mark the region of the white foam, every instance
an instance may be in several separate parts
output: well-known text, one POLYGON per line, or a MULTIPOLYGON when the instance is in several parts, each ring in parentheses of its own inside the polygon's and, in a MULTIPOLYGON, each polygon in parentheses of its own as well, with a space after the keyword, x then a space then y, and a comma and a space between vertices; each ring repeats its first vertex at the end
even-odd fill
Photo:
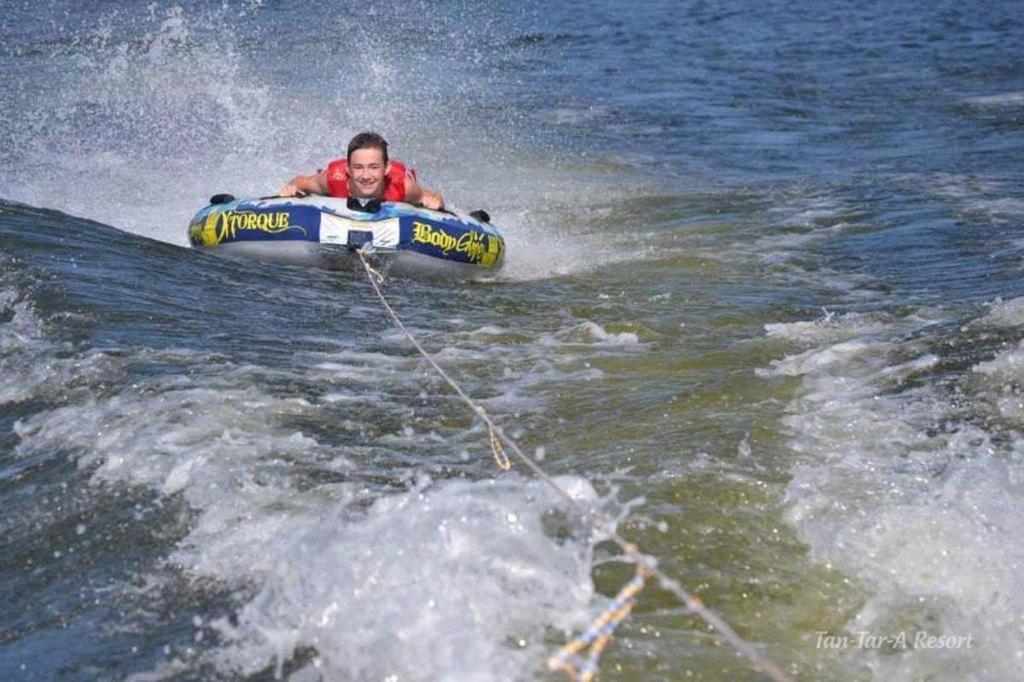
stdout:
POLYGON ((800 321, 788 323, 770 323, 765 325, 766 336, 805 344, 822 343, 846 339, 856 336, 870 336, 888 328, 884 317, 877 315, 850 313, 839 315, 826 310, 821 318, 810 321, 800 321))
MULTIPOLYGON (((851 665, 868 667, 877 679, 913 679, 944 674, 955 668, 964 678, 1008 679, 1014 676, 1024 652, 1024 625, 1018 620, 1024 606, 1024 552, 1015 539, 1015 520, 1024 514, 1024 478, 1020 475, 1024 443, 998 446, 986 431, 963 420, 942 394, 926 383, 912 389, 901 388, 936 365, 939 358, 924 351, 915 356, 906 335, 922 322, 912 317, 891 320, 887 328, 874 328, 871 336, 858 336, 853 324, 844 340, 827 333, 823 345, 774 363, 770 373, 801 377, 800 394, 791 402, 785 422, 797 458, 787 490, 788 516, 819 562, 854 576, 871 595, 846 629, 890 636, 901 629, 928 630, 933 634, 970 635, 984 645, 974 650, 934 651, 914 648, 894 654, 860 649, 851 665)), ((799 338, 810 341, 820 332, 814 325, 796 330, 799 338)))
MULTIPOLYGON (((431 489, 377 499, 362 518, 344 520, 344 505, 331 509, 319 518, 283 519, 257 542, 276 558, 263 575, 260 592, 239 612, 237 626, 221 621, 215 626, 230 645, 212 652, 209 657, 221 671, 249 675, 290 657, 297 647, 316 647, 316 666, 325 679, 454 679, 497 680, 528 676, 544 658, 543 625, 570 628, 592 596, 588 551, 575 544, 558 545, 542 530, 543 510, 551 504, 543 487, 511 479, 501 482, 452 481, 431 489)), ((206 567, 216 576, 245 575, 252 569, 231 546, 220 548, 205 545, 206 567)))
POLYGON ((796 355, 788 356, 781 360, 771 360, 771 370, 758 370, 759 376, 800 376, 816 371, 821 372, 837 367, 841 367, 863 355, 867 349, 884 350, 872 346, 867 342, 859 340, 850 340, 832 344, 826 347, 813 349, 796 355))
POLYGON ((981 318, 980 323, 992 326, 1019 326, 1024 325, 1024 297, 1019 297, 1005 302, 1001 299, 997 299, 990 304, 988 313, 981 318))
POLYGON ((1024 340, 1009 349, 999 353, 992 360, 980 362, 972 367, 972 371, 998 380, 1005 383, 1009 383, 1020 378, 1024 372, 1024 340))
POLYGON ((1005 197, 1000 198, 986 199, 975 199, 964 203, 964 210, 968 212, 981 213, 1000 218, 1011 218, 1024 215, 1024 200, 1005 197))
POLYGON ((1016 194, 1018 189, 1001 179, 950 173, 933 173, 920 176, 897 176, 896 180, 902 180, 917 186, 928 194, 951 201, 962 213, 986 216, 999 224, 1024 215, 1024 200, 1007 194, 1016 194))
MULTIPOLYGON (((412 490, 395 494, 375 493, 362 482, 349 456, 363 450, 330 445, 287 425, 322 420, 332 404, 268 392, 260 367, 206 366, 201 374, 162 376, 109 397, 92 396, 55 409, 42 411, 18 424, 18 457, 59 451, 74 456, 96 484, 130 485, 184 500, 194 512, 186 534, 168 558, 189 576, 210 578, 246 596, 232 619, 206 624, 202 613, 196 635, 218 631, 221 644, 193 656, 183 652, 137 679, 161 678, 212 666, 223 676, 250 675, 289 660, 298 649, 316 649, 315 668, 327 679, 457 679, 496 680, 531 677, 550 651, 545 630, 578 628, 591 616, 595 594, 590 576, 592 543, 598 539, 577 528, 570 537, 555 538, 544 528, 561 504, 545 484, 511 475, 498 480, 432 482, 424 475, 412 490), (301 485, 305 472, 332 473, 327 482, 301 485)), ((421 434, 409 426, 401 436, 374 438, 372 446, 381 451, 427 440, 442 448, 445 440, 435 433, 421 434)), ((594 490, 582 478, 559 481, 583 504, 600 504, 594 490)), ((368 360, 350 351, 339 351, 356 364, 368 360)), ((398 449, 391 461, 408 457, 398 449)))
POLYGON ((601 325, 589 320, 585 320, 570 327, 560 330, 553 335, 544 338, 543 342, 547 344, 567 345, 588 344, 599 346, 630 347, 642 347, 638 335, 633 332, 609 332, 601 325))
POLYGON ((983 107, 1004 107, 1024 105, 1024 91, 1009 92, 968 98, 966 101, 971 104, 983 107))
POLYGON ((987 378, 985 384, 993 397, 992 399, 1002 417, 1019 427, 1024 427, 1024 397, 1020 392, 1020 386, 1024 381, 1024 341, 1020 341, 1017 345, 997 354, 993 359, 979 363, 972 367, 972 371, 987 378))

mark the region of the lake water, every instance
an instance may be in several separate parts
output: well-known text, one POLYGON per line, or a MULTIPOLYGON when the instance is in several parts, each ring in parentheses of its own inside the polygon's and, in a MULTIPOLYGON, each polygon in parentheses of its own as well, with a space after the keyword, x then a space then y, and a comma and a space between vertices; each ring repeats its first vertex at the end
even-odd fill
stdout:
MULTIPOLYGON (((388 321, 362 274, 225 260, 185 248, 187 222, 212 193, 261 196, 343 154, 350 135, 372 128, 454 206, 487 209, 509 241, 505 269, 485 283, 390 278, 384 291, 416 335, 491 416, 583 503, 594 506, 789 675, 806 680, 1015 679, 1024 663, 1024 550, 1017 525, 1024 512, 1024 24, 1018 3, 889 2, 543 3, 391 2, 335 7, 289 3, 10 3, 0 24, 0 678, 6 679, 557 680, 544 661, 606 606, 631 569, 522 466, 496 471, 484 430, 388 321)), ((666 592, 649 586, 601 659, 602 680, 759 680, 757 672, 666 592)))

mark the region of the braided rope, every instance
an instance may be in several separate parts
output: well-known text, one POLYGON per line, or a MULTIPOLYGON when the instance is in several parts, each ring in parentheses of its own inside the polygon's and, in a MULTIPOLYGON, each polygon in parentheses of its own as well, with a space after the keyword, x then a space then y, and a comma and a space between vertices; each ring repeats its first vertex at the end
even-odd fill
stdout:
MULTIPOLYGON (((595 510, 581 505, 535 462, 522 451, 518 444, 490 419, 485 410, 469 397, 458 383, 453 380, 411 333, 386 299, 374 275, 381 275, 369 265, 363 250, 357 250, 374 291, 387 313, 414 347, 488 428, 496 460, 504 470, 495 444, 508 448, 523 465, 557 492, 577 514, 619 546, 626 556, 635 560, 638 567, 638 575, 619 592, 620 596, 633 586, 641 569, 656 577, 660 586, 675 596, 686 608, 720 633, 734 649, 748 659, 752 666, 775 682, 789 682, 789 678, 770 660, 758 653, 752 645, 739 636, 731 626, 713 611, 707 608, 700 599, 692 595, 676 580, 658 569, 655 557, 638 553, 638 548, 619 534, 607 517, 595 510)), ((590 641, 591 650, 587 661, 578 669, 568 666, 579 682, 588 682, 596 675, 597 658, 606 645, 611 633, 610 629, 606 636, 595 635, 590 641)), ((601 630, 613 623, 611 630, 628 615, 636 595, 642 589, 642 585, 633 591, 618 609, 609 612, 610 608, 595 621, 595 626, 608 613, 607 619, 597 628, 601 630)), ((586 637, 582 634, 550 659, 555 669, 567 669, 561 665, 562 653, 586 637)), ((505 462, 510 466, 507 455, 501 450, 505 462)), ((581 650, 585 644, 570 653, 581 650)))

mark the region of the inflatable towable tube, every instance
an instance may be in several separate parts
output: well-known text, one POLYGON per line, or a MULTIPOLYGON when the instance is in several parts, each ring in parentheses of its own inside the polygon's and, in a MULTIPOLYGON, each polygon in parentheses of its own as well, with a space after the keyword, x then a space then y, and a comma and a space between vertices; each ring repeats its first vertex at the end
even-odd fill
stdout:
POLYGON ((444 211, 434 211, 401 203, 349 200, 320 196, 236 200, 229 195, 215 195, 208 206, 198 212, 189 224, 188 237, 193 247, 296 263, 322 264, 325 254, 322 245, 336 245, 353 249, 369 246, 375 252, 396 254, 397 262, 427 270, 468 274, 474 271, 493 271, 501 266, 505 248, 504 239, 482 210, 468 216, 444 211))

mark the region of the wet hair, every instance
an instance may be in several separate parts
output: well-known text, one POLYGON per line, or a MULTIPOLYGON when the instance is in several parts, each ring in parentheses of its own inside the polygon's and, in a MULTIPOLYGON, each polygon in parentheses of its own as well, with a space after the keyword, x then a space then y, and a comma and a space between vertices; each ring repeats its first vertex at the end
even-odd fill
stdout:
POLYGON ((347 157, 350 161, 352 155, 356 150, 363 149, 378 149, 382 151, 384 163, 388 163, 388 144, 384 138, 378 134, 373 132, 361 132, 353 137, 350 141, 348 146, 347 157))

